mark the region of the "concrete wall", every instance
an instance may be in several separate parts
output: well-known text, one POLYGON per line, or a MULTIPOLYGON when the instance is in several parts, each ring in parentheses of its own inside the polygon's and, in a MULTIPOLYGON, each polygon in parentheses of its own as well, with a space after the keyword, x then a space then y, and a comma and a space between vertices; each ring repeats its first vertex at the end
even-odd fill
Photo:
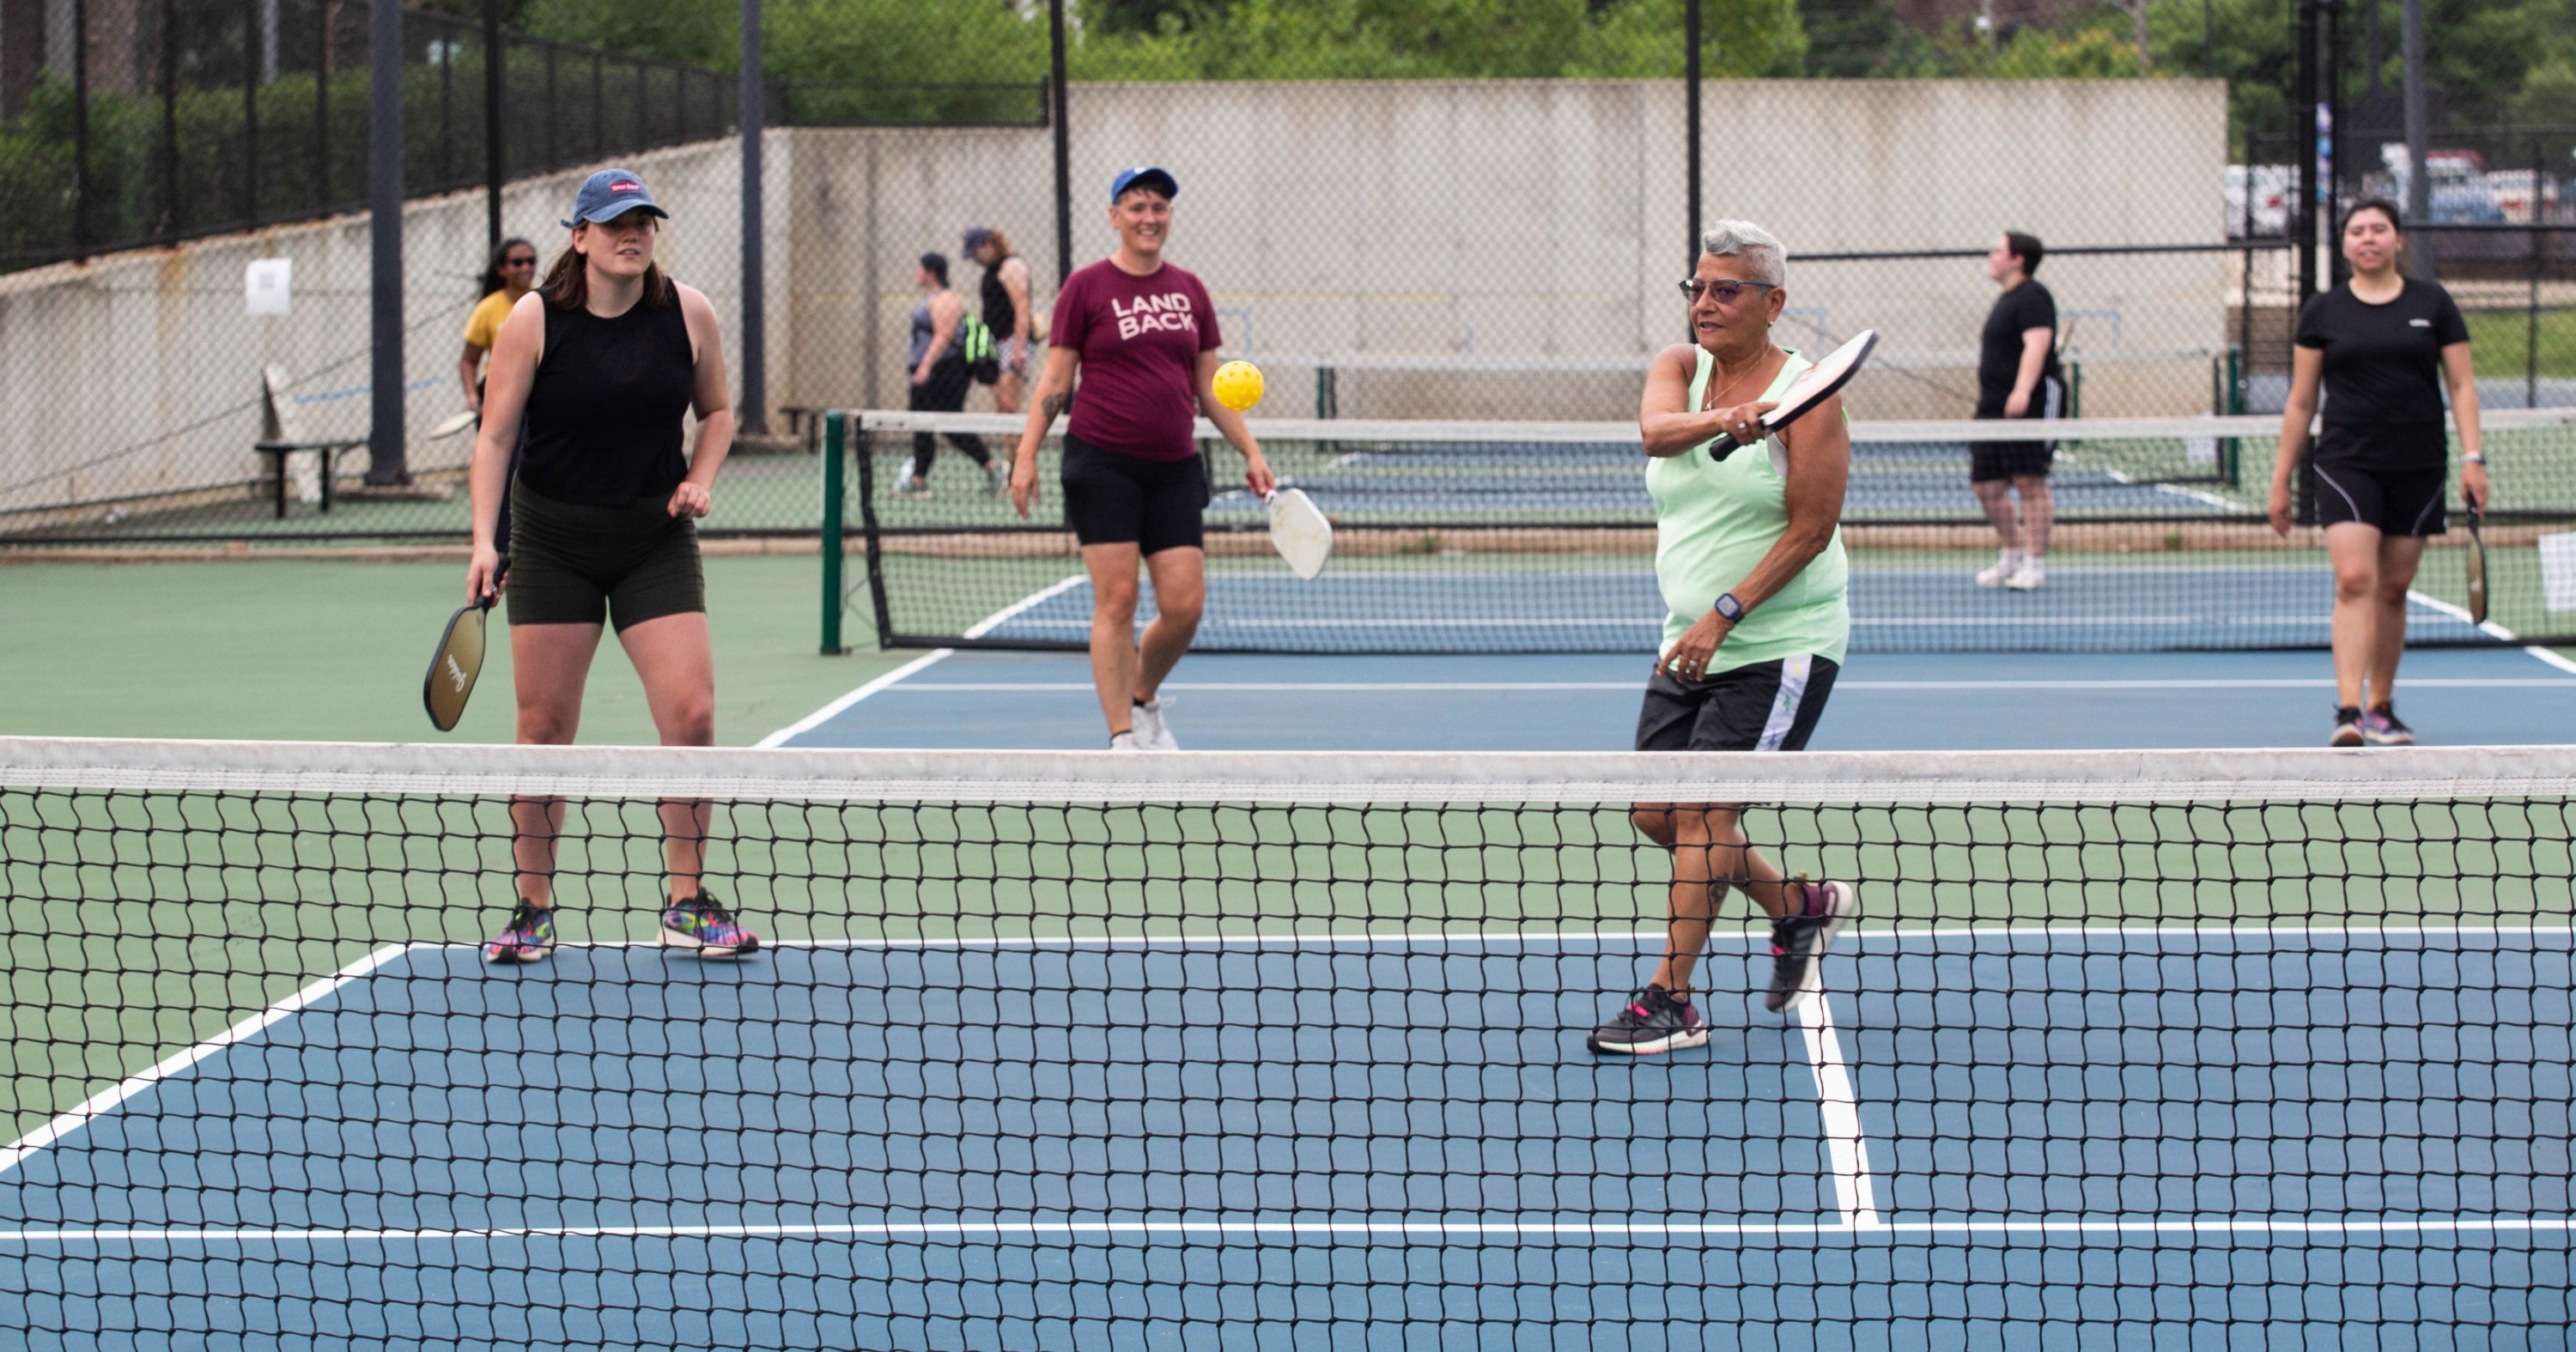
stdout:
MULTIPOLYGON (((368 414, 369 228, 359 214, 0 276, 0 488, 0 511, 101 503, 255 480, 264 464, 249 448, 260 437, 259 372, 273 362, 295 379, 293 412, 306 436, 364 435, 368 414), (285 317, 253 318, 244 314, 243 273, 248 261, 269 256, 294 259, 293 312, 285 317)), ((405 233, 408 465, 416 474, 460 471, 471 451, 470 437, 426 441, 428 427, 464 406, 455 374, 464 324, 486 256, 484 199, 471 192, 419 201, 407 208, 405 233)), ((728 356, 739 352, 739 149, 731 140, 646 154, 631 161, 672 214, 659 254, 672 275, 708 293, 725 327, 728 356)), ((514 183, 504 196, 503 229, 536 240, 545 263, 565 244, 560 226, 582 174, 577 171, 514 183)), ((780 131, 767 142, 769 257, 787 260, 796 138, 780 131)), ((780 370, 793 361, 793 323, 773 306, 769 349, 780 370)), ((346 457, 344 470, 363 472, 365 452, 346 457)))
MULTIPOLYGON (((1382 416, 1619 416, 1634 392, 1631 358, 1679 335, 1682 305, 1669 284, 1687 268, 1683 92, 1672 82, 1376 82, 1077 86, 1071 90, 1077 262, 1109 251, 1105 187, 1119 166, 1153 161, 1182 182, 1171 255, 1206 278, 1223 313, 1229 351, 1262 360, 1283 413, 1310 410, 1312 367, 1328 354, 1448 354, 1613 370, 1346 375, 1343 413, 1382 416)), ((2213 81, 1975 82, 1724 82, 1706 86, 1707 216, 1756 219, 1790 244, 1792 320, 1842 333, 1880 327, 1889 368, 1861 389, 1863 413, 1888 417, 1964 415, 1977 329, 1994 294, 1977 260, 1798 264, 1806 252, 1982 247, 2009 226, 2060 244, 2210 243, 2222 239, 2225 89, 2213 81)), ((963 225, 1000 225, 1016 237, 1048 292, 1054 279, 1047 133, 883 131, 802 132, 797 210, 840 223, 798 236, 800 354, 794 402, 897 404, 913 257, 928 247, 953 253, 963 225)), ((2078 323, 2078 346, 2127 356, 2223 344, 2226 270, 2217 254, 2051 261, 2042 271, 2068 309, 2106 311, 2078 323)), ((2206 359, 2119 362, 2119 379, 2088 382, 2088 413, 2186 413, 2207 406, 2206 359)))

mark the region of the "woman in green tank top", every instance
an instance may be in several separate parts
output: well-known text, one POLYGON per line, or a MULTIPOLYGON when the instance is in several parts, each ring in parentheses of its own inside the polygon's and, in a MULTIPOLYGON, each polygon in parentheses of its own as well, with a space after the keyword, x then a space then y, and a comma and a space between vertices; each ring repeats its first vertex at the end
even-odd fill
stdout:
MULTIPOLYGON (((1801 750, 1812 732, 1845 652, 1850 623, 1846 594, 1848 566, 1837 532, 1852 452, 1839 398, 1829 400, 1780 433, 1766 434, 1758 418, 1811 362, 1772 343, 1771 329, 1785 307, 1785 249, 1750 222, 1720 221, 1707 231, 1695 275, 1682 283, 1696 342, 1667 348, 1651 364, 1639 412, 1647 480, 1658 513, 1657 579, 1668 610, 1661 650, 1644 698, 1637 737, 1638 750, 1801 750)), ((1691 999, 1691 979, 1719 901, 1730 886, 1742 889, 1772 920, 1773 970, 1764 1004, 1774 1012, 1795 1008, 1817 989, 1817 962, 1857 904, 1847 883, 1792 881, 1744 835, 1741 804, 1636 804, 1631 818, 1646 836, 1673 852, 1667 948, 1651 979, 1588 1040, 1596 1054, 1648 1054, 1705 1044, 1708 1028, 1691 999)))

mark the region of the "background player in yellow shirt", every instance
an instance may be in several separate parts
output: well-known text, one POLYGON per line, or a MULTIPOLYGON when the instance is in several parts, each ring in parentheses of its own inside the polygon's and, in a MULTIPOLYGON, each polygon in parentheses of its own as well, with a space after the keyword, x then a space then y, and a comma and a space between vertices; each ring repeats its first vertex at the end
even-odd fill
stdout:
POLYGON ((513 306, 534 287, 537 277, 537 254, 534 246, 525 239, 509 238, 496 249, 480 282, 482 298, 469 316, 458 370, 468 409, 479 417, 482 407, 481 368, 513 306))

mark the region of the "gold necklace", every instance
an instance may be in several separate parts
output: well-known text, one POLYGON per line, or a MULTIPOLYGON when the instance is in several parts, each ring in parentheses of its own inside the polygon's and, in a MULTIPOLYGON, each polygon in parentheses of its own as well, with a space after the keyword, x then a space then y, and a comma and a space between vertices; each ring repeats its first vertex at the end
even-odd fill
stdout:
POLYGON ((1711 411, 1722 405, 1724 395, 1730 392, 1747 377, 1759 371, 1764 363, 1763 359, 1757 359, 1753 366, 1724 386, 1711 391, 1704 391, 1701 412, 1711 411))

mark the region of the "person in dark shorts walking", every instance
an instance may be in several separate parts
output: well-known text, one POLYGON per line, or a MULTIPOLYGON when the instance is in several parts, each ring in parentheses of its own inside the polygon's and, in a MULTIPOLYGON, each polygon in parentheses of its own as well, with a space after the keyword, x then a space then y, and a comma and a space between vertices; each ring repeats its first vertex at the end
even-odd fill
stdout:
POLYGON ((977 226, 964 232, 965 250, 984 270, 979 297, 984 321, 998 348, 991 384, 997 411, 1016 414, 1024 407, 1027 373, 1035 340, 1035 316, 1029 268, 1001 231, 977 226))
MULTIPOLYGON (((1750 221, 1722 220, 1706 230, 1695 274, 1682 283, 1695 340, 1658 353, 1648 371, 1638 414, 1657 523, 1656 575, 1668 611, 1660 655, 1646 687, 1636 737, 1636 750, 1758 752, 1803 750, 1830 695, 1849 638, 1848 561, 1837 530, 1850 468, 1850 442, 1839 396, 1828 400, 1785 431, 1766 433, 1758 418, 1813 363, 1772 343, 1772 328, 1785 307, 1785 248, 1750 221)), ((1774 1013, 1794 1008, 1817 993, 1820 959, 1859 904, 1849 883, 1793 881, 1747 837, 1742 803, 1639 803, 1630 818, 1643 835, 1672 853, 1665 950, 1651 976, 1586 1042, 1596 1055, 1646 1055, 1702 1045, 1710 1036, 1690 987, 1724 893, 1739 888, 1771 921, 1772 971, 1763 1004, 1774 1013)))
MULTIPOLYGON (((2033 278, 2045 253, 2041 241, 2025 232, 2007 231, 1986 258, 1987 276, 2003 288, 1984 325, 1980 341, 1978 419, 2048 419, 2063 416, 2067 389, 2056 351, 2058 317, 2052 294, 2033 278)), ((2055 444, 2047 440, 1978 440, 1970 443, 1971 486, 2001 541, 1997 563, 1975 575, 1977 584, 2033 591, 2044 585, 2044 558, 2053 517, 2053 502, 2047 478, 2055 444)))
POLYGON ((1174 177, 1160 168, 1134 168, 1115 176, 1108 216, 1120 244, 1113 256, 1074 272, 1057 298, 1046 364, 1015 455, 1009 492, 1024 517, 1038 495, 1038 450, 1057 417, 1071 407, 1061 472, 1065 516, 1079 543, 1094 600, 1089 642, 1092 671, 1113 750, 1177 750, 1158 696, 1159 687, 1194 638, 1206 596, 1203 512, 1212 495, 1209 468, 1197 448, 1193 415, 1202 412, 1245 460, 1245 482, 1256 496, 1271 492, 1276 481, 1242 416, 1215 399, 1212 386, 1221 338, 1213 302, 1199 278, 1163 259, 1177 188, 1174 177), (1157 614, 1139 637, 1134 629, 1140 560, 1151 577, 1157 614))
MULTIPOLYGON (((963 301, 949 285, 949 259, 932 251, 919 258, 915 282, 926 294, 913 310, 907 361, 911 411, 961 412, 972 382, 970 371, 974 362, 988 355, 970 349, 990 342, 989 334, 969 322, 963 301)), ((929 475, 935 461, 937 438, 930 432, 915 432, 913 458, 892 489, 896 497, 925 497, 930 495, 929 475)), ((994 460, 980 435, 949 431, 948 442, 985 472, 987 492, 998 493, 1007 482, 1007 467, 994 460)))
MULTIPOLYGON (((664 745, 713 745, 713 666, 694 520, 706 515, 734 430, 717 317, 701 292, 670 280, 654 260, 658 223, 667 216, 634 172, 612 168, 589 176, 577 194, 568 246, 536 292, 522 298, 498 334, 486 380, 484 415, 472 465, 473 547, 466 580, 469 601, 506 593, 520 744, 570 744, 577 732, 586 678, 606 622, 612 623, 639 676, 664 745), (694 411, 700 425, 694 455, 683 455, 683 418, 694 411), (509 517, 507 575, 501 567, 505 494, 509 517)), ((660 921, 662 943, 707 957, 730 957, 757 949, 759 941, 702 884, 710 806, 701 799, 661 803, 668 900, 660 921)), ((555 848, 565 815, 561 799, 521 798, 512 801, 518 904, 502 932, 483 949, 488 962, 540 962, 552 952, 555 848)))
POLYGON ((2331 637, 2338 705, 2330 746, 2406 745, 2415 738, 2393 709, 2393 686, 2404 647, 2409 591, 2428 538, 2446 532, 2445 503, 2450 451, 2444 424, 2444 389, 2462 446, 2461 493, 2483 510, 2489 498, 2469 335, 2462 313, 2441 284, 2401 275, 2398 266, 2405 239, 2396 205, 2373 197, 2350 208, 2341 231, 2341 251, 2353 271, 2348 282, 2307 302, 2296 330, 2292 379, 2268 505, 2271 524, 2285 537, 2293 524, 2292 485, 2304 458, 2315 479, 2315 500, 2334 575, 2331 637), (2323 387, 2323 423, 2311 454, 2309 433, 2323 387))

